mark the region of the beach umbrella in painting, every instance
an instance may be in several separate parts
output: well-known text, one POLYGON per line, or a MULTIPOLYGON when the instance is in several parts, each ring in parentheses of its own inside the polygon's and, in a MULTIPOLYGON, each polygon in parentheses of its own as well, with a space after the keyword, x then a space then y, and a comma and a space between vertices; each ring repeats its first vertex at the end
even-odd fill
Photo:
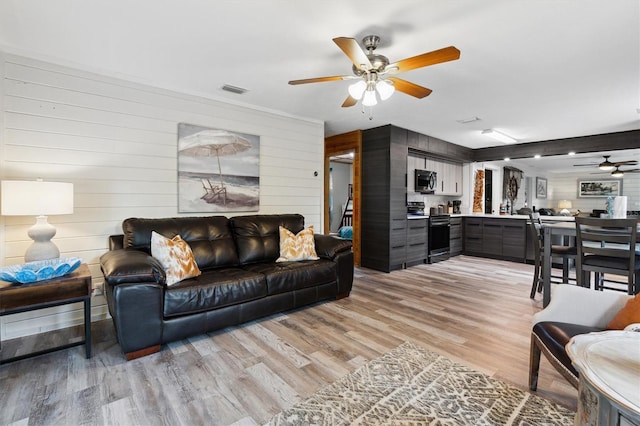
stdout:
POLYGON ((209 185, 209 188, 205 187, 206 194, 204 198, 209 201, 214 197, 223 193, 226 204, 226 189, 224 184, 220 160, 221 156, 233 155, 247 150, 251 148, 251 143, 245 138, 237 134, 223 130, 213 129, 207 129, 181 138, 179 142, 179 152, 184 155, 188 155, 196 157, 211 157, 215 156, 217 159, 220 183, 220 187, 209 185))

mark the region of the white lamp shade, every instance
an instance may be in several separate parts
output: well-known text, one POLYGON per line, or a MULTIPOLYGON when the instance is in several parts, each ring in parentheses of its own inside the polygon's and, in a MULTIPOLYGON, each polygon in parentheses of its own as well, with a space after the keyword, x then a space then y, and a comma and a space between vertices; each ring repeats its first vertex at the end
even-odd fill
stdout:
POLYGON ((560 200, 558 204, 558 208, 563 209, 570 209, 572 208, 572 204, 571 201, 567 200, 560 200))
POLYGON ((25 181, 9 180, 7 181, 2 181, 0 187, 0 214, 8 216, 30 216, 72 214, 74 206, 73 183, 34 181, 25 181))
POLYGON ((353 98, 359 100, 361 99, 364 92, 367 86, 366 82, 364 80, 360 80, 360 81, 350 85, 348 89, 349 95, 353 98))
POLYGON ((364 94, 363 101, 362 99, 362 104, 366 106, 373 106, 377 104, 376 94, 375 90, 367 90, 364 94))
POLYGON ((376 84, 376 88, 380 96, 381 100, 387 100, 393 94, 395 90, 394 86, 387 81, 385 80, 379 80, 376 84))

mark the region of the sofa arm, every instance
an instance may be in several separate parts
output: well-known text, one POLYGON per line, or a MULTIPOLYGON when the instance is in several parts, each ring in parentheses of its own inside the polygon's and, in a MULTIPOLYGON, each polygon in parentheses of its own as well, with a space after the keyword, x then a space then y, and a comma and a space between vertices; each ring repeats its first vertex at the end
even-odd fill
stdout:
POLYGON ((539 322, 548 321, 569 323, 587 326, 604 328, 632 296, 622 293, 607 291, 598 291, 583 287, 566 284, 559 284, 553 287, 551 300, 547 307, 533 316, 533 325, 539 322))
POLYGON ((322 258, 326 258, 332 260, 340 253, 345 252, 350 252, 352 248, 352 241, 343 239, 328 235, 318 234, 314 234, 315 243, 315 247, 317 255, 322 258))
POLYGON ((163 329, 163 308, 164 286, 156 283, 125 283, 108 288, 106 294, 110 312, 114 322, 118 342, 127 359, 133 359, 159 350, 162 343, 163 329))
POLYGON ((337 283, 338 291, 337 298, 341 298, 349 296, 353 284, 354 274, 354 255, 352 250, 339 252, 334 259, 337 265, 337 283))
POLYGON ((108 285, 118 285, 124 283, 135 283, 150 282, 162 284, 165 282, 165 272, 161 264, 154 258, 143 251, 132 249, 118 249, 107 252, 100 257, 100 264, 105 280, 108 285))

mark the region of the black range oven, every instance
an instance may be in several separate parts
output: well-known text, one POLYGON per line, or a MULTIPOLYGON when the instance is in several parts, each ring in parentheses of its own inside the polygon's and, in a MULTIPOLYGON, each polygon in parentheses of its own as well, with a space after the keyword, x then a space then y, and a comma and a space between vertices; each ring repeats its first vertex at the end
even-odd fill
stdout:
POLYGON ((433 263, 449 259, 450 227, 450 215, 431 215, 429 218, 428 241, 428 262, 433 263))

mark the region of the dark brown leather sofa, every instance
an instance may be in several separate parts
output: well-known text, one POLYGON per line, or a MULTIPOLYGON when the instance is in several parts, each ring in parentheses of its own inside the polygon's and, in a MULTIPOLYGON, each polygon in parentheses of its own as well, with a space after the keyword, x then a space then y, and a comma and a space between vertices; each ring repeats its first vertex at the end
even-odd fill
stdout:
POLYGON ((130 218, 123 222, 123 234, 109 237, 109 251, 100 257, 101 268, 105 278, 105 292, 109 310, 114 322, 118 341, 128 360, 159 351, 162 344, 253 320, 257 318, 310 304, 323 300, 347 297, 352 289, 354 263, 351 241, 324 235, 315 234, 315 247, 319 260, 275 263, 279 253, 279 225, 295 233, 304 229, 304 217, 297 214, 274 215, 187 217, 159 219, 130 218), (169 287, 165 283, 165 273, 160 263, 150 255, 151 230, 170 238, 178 234, 188 243, 202 274, 169 287))

